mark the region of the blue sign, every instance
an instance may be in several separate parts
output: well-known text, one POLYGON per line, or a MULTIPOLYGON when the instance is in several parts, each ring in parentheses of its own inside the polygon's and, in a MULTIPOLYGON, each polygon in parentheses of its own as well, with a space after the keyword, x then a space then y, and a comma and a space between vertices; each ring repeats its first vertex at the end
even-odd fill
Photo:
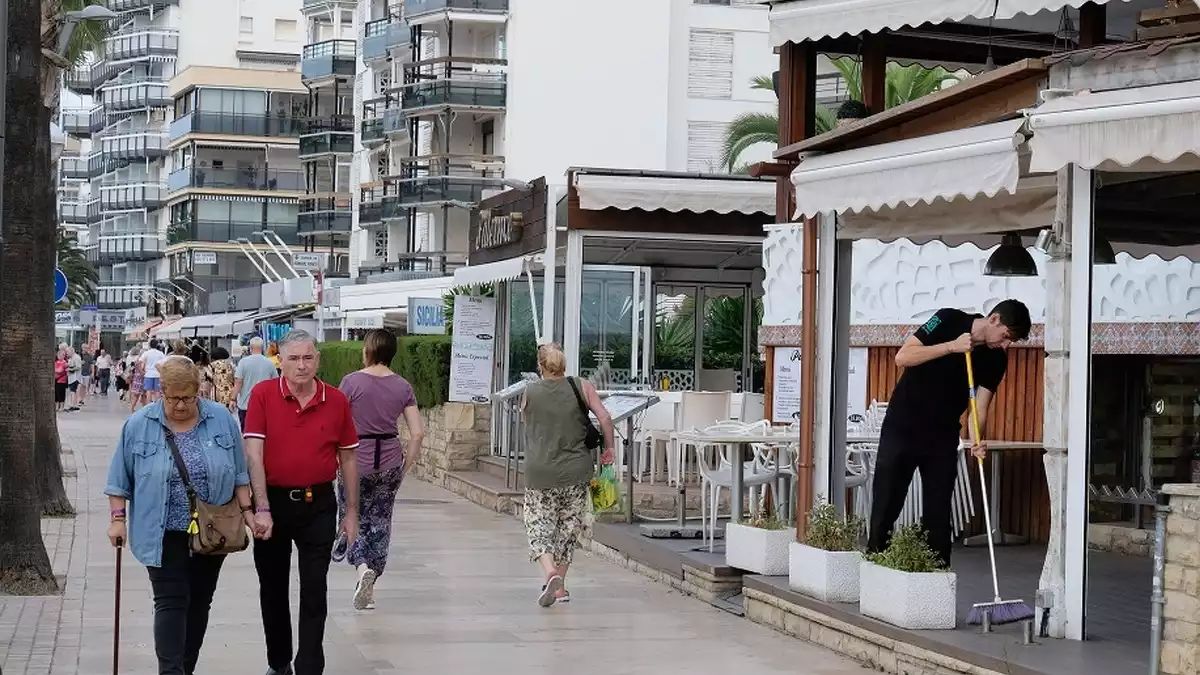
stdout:
POLYGON ((440 298, 417 298, 409 297, 408 302, 408 332, 415 335, 430 334, 445 334, 446 330, 444 311, 444 301, 440 298))
POLYGON ((68 291, 68 281, 66 276, 61 269, 56 268, 54 280, 54 303, 56 304, 66 299, 68 291))
POLYGON ((83 305, 81 308, 82 311, 87 311, 94 312, 98 311, 98 306, 94 305, 83 305))

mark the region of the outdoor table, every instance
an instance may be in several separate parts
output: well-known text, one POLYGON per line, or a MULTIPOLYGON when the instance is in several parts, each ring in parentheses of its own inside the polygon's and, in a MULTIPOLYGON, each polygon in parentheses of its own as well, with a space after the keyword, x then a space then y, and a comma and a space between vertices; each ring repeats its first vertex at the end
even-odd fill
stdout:
MULTIPOLYGON (((765 433, 753 433, 721 432, 707 433, 699 431, 677 433, 675 437, 681 441, 703 445, 729 445, 737 447, 737 452, 730 463, 732 472, 731 499, 731 522, 740 522, 742 517, 742 483, 744 475, 744 454, 747 447, 755 444, 780 445, 799 443, 799 432, 786 430, 777 432, 769 430, 765 433)), ((686 488, 681 474, 679 489, 680 498, 679 505, 679 525, 685 525, 686 488)))

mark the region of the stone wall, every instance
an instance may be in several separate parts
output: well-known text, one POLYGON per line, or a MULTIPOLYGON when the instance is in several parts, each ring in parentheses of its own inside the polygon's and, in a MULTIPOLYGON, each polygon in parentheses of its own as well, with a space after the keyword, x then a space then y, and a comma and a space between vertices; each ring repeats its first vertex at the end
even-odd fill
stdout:
MULTIPOLYGON (((448 486, 447 474, 451 472, 475 470, 477 458, 489 454, 491 440, 490 431, 491 409, 486 405, 455 403, 447 403, 435 408, 422 410, 421 414, 425 429, 422 456, 414 470, 416 477, 444 488, 448 486)), ((407 438, 407 430, 402 423, 399 431, 402 438, 407 438)))
POLYGON ((1149 557, 1153 556, 1154 534, 1153 529, 1141 529, 1122 525, 1102 524, 1091 524, 1088 528, 1088 544, 1090 549, 1118 553, 1126 555, 1142 557, 1149 557))
POLYGON ((1166 485, 1163 491, 1169 495, 1171 511, 1167 520, 1166 562, 1164 574, 1165 607, 1160 663, 1163 675, 1194 675, 1200 671, 1200 485, 1190 484, 1166 485))

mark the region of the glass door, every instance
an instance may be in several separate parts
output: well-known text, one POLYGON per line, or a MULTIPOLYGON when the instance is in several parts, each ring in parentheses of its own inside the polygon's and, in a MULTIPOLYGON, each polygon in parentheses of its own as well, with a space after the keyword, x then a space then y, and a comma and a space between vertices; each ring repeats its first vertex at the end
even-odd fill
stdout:
POLYGON ((621 389, 642 388, 649 385, 649 346, 654 318, 651 301, 649 268, 617 266, 585 265, 583 269, 580 305, 579 358, 579 375, 592 379, 600 389, 621 389))

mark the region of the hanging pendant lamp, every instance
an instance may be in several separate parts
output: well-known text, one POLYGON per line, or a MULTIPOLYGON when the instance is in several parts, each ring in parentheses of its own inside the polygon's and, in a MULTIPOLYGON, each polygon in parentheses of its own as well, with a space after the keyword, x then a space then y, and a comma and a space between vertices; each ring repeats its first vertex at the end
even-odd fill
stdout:
POLYGON ((1030 277, 1037 276, 1038 272, 1035 262, 1023 245, 1019 234, 1004 234, 1000 245, 990 256, 985 264, 984 275, 989 276, 1018 277, 1030 277))

